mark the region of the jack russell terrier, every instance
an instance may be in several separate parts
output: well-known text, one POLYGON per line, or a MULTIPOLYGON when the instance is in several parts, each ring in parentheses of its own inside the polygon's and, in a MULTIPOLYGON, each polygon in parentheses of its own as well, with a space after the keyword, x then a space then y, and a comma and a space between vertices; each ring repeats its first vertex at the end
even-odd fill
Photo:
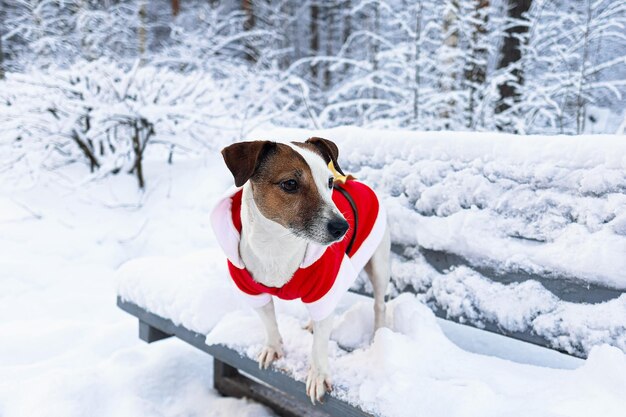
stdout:
POLYGON ((217 238, 228 259, 228 269, 238 291, 258 313, 266 329, 266 344, 258 358, 260 368, 267 368, 274 360, 282 357, 282 341, 276 320, 272 295, 286 300, 301 299, 306 306, 312 319, 313 339, 311 364, 306 383, 306 393, 314 404, 332 389, 328 363, 328 343, 332 327, 332 314, 343 294, 348 290, 364 267, 374 288, 375 330, 385 325, 385 294, 390 275, 390 239, 384 209, 371 189, 343 173, 337 161, 339 148, 332 141, 320 138, 310 138, 304 142, 280 143, 268 141, 255 141, 235 143, 222 150, 223 158, 235 181, 236 188, 217 204, 211 215, 211 222, 217 238))

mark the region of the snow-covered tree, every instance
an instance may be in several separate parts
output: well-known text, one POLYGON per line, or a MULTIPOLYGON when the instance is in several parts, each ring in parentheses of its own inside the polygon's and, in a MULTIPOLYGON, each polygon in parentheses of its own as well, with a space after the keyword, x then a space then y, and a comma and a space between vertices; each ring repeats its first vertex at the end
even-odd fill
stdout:
MULTIPOLYGON (((2 8, 6 10, 5 22, 6 28, 3 34, 3 39, 11 55, 19 55, 22 60, 33 63, 36 59, 38 65, 44 66, 61 61, 72 55, 77 48, 76 39, 74 35, 76 11, 78 6, 77 0, 69 0, 65 2, 50 0, 17 0, 9 4, 5 1, 2 8)), ((14 60, 13 65, 23 68, 24 64, 19 64, 14 60)))
POLYGON ((195 0, 182 2, 171 0, 17 0, 13 2, 2 1, 5 25, 0 29, 0 46, 4 51, 4 67, 10 72, 69 66, 108 57, 128 71, 139 57, 146 67, 166 68, 180 74, 200 72, 229 91, 224 93, 241 101, 232 105, 244 114, 232 114, 242 133, 258 115, 278 115, 271 123, 324 127, 346 124, 432 130, 450 129, 499 130, 514 132, 574 133, 615 130, 624 117, 626 66, 626 3, 619 0, 583 0, 575 3, 562 0, 243 0, 239 2, 195 0), (274 97, 263 96, 273 90, 274 97))
POLYGON ((523 50, 522 66, 528 75, 521 89, 522 101, 512 107, 511 119, 517 121, 519 132, 534 133, 543 132, 577 134, 585 132, 586 110, 589 104, 618 108, 614 103, 619 103, 624 109, 626 88, 626 3, 620 1, 600 0, 588 0, 574 3, 557 0, 536 0, 528 15, 530 28, 523 50))

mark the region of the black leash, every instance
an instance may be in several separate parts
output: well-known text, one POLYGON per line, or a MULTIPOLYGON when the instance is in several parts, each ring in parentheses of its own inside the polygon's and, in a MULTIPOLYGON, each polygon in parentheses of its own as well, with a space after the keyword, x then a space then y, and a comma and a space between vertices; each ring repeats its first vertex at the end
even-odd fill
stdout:
POLYGON ((346 249, 345 253, 348 254, 351 250, 355 240, 358 226, 358 214, 355 202, 350 195, 345 189, 341 187, 334 183, 333 187, 344 196, 349 203, 352 209, 354 216, 354 230, 350 241, 346 249))

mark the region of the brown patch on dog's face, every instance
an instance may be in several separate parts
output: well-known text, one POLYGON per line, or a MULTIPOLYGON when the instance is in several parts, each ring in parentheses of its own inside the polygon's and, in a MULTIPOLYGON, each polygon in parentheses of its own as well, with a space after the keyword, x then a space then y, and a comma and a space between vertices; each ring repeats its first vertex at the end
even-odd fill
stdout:
POLYGON ((255 204, 263 216, 278 223, 296 235, 320 244, 329 244, 342 238, 347 228, 347 224, 332 202, 332 174, 325 167, 325 162, 312 144, 294 143, 307 149, 306 155, 285 144, 278 144, 263 159, 250 179, 255 204), (336 227, 343 228, 345 222, 345 230, 337 230, 336 227), (320 158, 317 162, 314 158, 320 158))

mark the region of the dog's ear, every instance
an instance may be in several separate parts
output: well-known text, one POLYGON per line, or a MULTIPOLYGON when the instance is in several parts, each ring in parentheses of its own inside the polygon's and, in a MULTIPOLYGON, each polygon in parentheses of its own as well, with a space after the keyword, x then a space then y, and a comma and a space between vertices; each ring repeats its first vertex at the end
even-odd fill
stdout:
POLYGON ((306 140, 306 142, 315 146, 322 155, 327 163, 332 161, 335 168, 341 175, 345 175, 342 170, 338 163, 338 156, 339 152, 336 144, 330 140, 317 137, 313 137, 306 140))
POLYGON ((221 152, 225 162, 228 168, 231 172, 234 178, 236 187, 240 187, 253 176, 262 160, 268 153, 272 149, 276 146, 276 142, 264 141, 248 141, 244 142, 235 143, 224 148, 221 152))

